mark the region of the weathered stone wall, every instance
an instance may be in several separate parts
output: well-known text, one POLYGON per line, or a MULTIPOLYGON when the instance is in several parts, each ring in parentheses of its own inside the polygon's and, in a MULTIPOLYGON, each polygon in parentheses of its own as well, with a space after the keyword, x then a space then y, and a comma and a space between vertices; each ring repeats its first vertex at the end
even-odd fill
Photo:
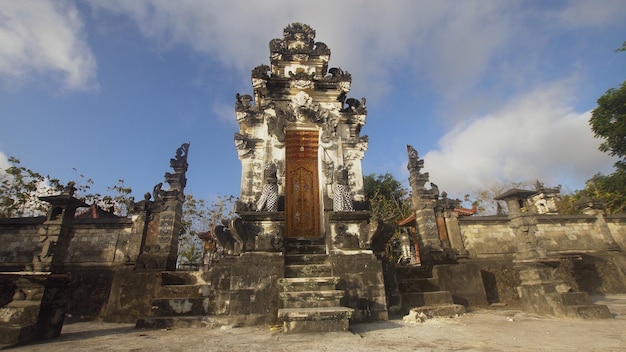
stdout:
POLYGON ((0 247, 0 271, 19 271, 23 269, 25 265, 32 263, 34 252, 37 246, 38 236, 38 232, 46 217, 36 217, 33 218, 0 219, 0 243, 3 243, 0 247))
POLYGON ((68 256, 66 262, 76 265, 81 264, 96 264, 101 265, 106 264, 110 265, 124 263, 129 263, 131 259, 129 250, 131 249, 133 242, 141 241, 140 234, 133 235, 132 230, 132 219, 91 219, 74 225, 75 230, 74 237, 70 244, 68 256))
POLYGON ((493 256, 512 256, 515 252, 517 248, 514 241, 514 234, 510 227, 508 218, 504 217, 466 217, 459 219, 459 226, 465 247, 469 254, 473 258, 479 258, 493 256))
MULTIPOLYGON (((586 215, 565 216, 559 215, 537 215, 537 229, 535 235, 538 246, 545 249, 549 253, 585 252, 606 251, 608 246, 607 240, 599 228, 595 217, 586 215)), ((459 218, 458 222, 465 249, 472 258, 507 257, 513 257, 518 248, 515 242, 515 237, 508 218, 503 216, 486 216, 484 217, 467 217, 459 218)), ((612 237, 622 250, 626 249, 626 218, 614 216, 607 219, 607 224, 612 237)))
MULTIPOLYGON (((70 243, 68 256, 65 262, 69 265, 115 265, 132 261, 136 257, 141 239, 141 233, 134 235, 133 222, 131 218, 120 218, 118 219, 101 219, 77 220, 74 226, 74 237, 70 243)), ((0 250, 0 271, 22 271, 26 265, 31 265, 39 237, 39 231, 43 225, 44 217, 31 218, 9 219, 0 220, 0 242, 2 246, 0 250)))
POLYGON ((229 314, 234 324, 248 325, 263 324, 275 324, 278 310, 278 290, 277 279, 284 277, 284 256, 280 253, 254 252, 247 252, 240 255, 233 263, 230 269, 230 299, 229 314))
MULTIPOLYGON (((112 282, 116 271, 126 268, 128 264, 133 264, 138 252, 141 240, 141 232, 138 232, 132 219, 128 218, 102 219, 77 219, 74 225, 74 236, 70 243, 65 270, 71 274, 68 289, 70 304, 67 313, 77 319, 93 319, 100 315, 109 298, 112 282)), ((18 271, 27 270, 32 263, 44 217, 31 218, 5 219, 0 220, 0 271, 18 271)), ((0 288, 1 306, 9 302, 15 288, 10 279, 5 279, 0 288)))
POLYGON ((487 306, 488 302, 481 273, 480 267, 474 264, 468 263, 457 264, 439 265, 434 266, 432 271, 433 277, 438 283, 439 290, 450 291, 455 304, 459 304, 468 307, 477 308, 487 306))
POLYGON ((333 275, 341 278, 340 282, 336 285, 338 290, 344 290, 346 294, 341 303, 342 306, 349 307, 355 309, 351 321, 353 323, 358 323, 388 319, 388 314, 382 266, 381 262, 369 251, 356 250, 354 251, 344 251, 340 254, 331 254, 330 258, 333 270, 333 275))
POLYGON ((598 230, 595 217, 583 215, 569 216, 546 215, 544 216, 537 216, 537 231, 535 235, 541 246, 549 252, 588 251, 604 250, 608 247, 602 233, 598 230))
POLYGON ((613 238, 622 250, 626 250, 626 214, 621 214, 619 215, 609 215, 605 216, 606 222, 611 233, 613 238))

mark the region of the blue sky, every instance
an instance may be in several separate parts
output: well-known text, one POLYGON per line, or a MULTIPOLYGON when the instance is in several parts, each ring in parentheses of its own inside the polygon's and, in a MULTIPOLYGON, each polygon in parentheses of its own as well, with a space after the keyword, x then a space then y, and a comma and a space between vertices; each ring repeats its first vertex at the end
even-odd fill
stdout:
POLYGON ((623 0, 579 1, 257 1, 64 1, 0 0, 0 167, 5 167, 8 156, 18 157, 25 167, 68 181, 82 182, 79 173, 96 181, 93 190, 103 192, 122 178, 138 198, 162 180, 176 149, 184 142, 191 141, 187 192, 201 198, 240 193, 240 166, 232 137, 237 130, 234 111, 235 93, 251 94, 250 71, 259 64, 269 64, 268 42, 282 36, 282 29, 292 22, 305 22, 317 31, 316 41, 325 42, 331 50, 330 67, 340 67, 353 75, 351 98, 367 97, 368 119, 362 133, 369 135, 370 144, 363 163, 364 173, 391 173, 406 182, 406 143, 416 147, 432 182, 455 197, 503 182, 541 180, 549 186, 562 184, 565 190, 580 189, 595 172, 611 173, 613 160, 597 150, 599 141, 594 139, 587 123, 598 96, 626 79, 626 54, 614 52, 626 39, 626 7, 623 0))

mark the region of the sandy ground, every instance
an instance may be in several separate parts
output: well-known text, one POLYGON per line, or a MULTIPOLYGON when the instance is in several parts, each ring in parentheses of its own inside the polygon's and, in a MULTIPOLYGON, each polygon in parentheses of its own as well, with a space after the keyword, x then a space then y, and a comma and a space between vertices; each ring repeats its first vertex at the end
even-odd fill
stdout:
POLYGON ((479 310, 454 318, 439 318, 427 320, 422 323, 405 323, 400 320, 352 325, 350 332, 288 335, 272 330, 269 326, 212 329, 204 328, 183 328, 168 330, 135 330, 131 324, 115 324, 96 322, 84 322, 65 325, 61 337, 51 341, 14 348, 10 351, 40 351, 44 352, 87 351, 269 351, 277 352, 286 351, 467 351, 626 351, 626 295, 611 295, 593 298, 596 303, 608 305, 614 318, 603 320, 580 320, 543 317, 505 308, 479 310))

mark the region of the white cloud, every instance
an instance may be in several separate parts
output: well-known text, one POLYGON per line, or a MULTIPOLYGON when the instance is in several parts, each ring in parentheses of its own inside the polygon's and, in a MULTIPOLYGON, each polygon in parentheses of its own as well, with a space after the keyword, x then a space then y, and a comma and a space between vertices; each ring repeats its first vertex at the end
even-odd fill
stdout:
POLYGON ((480 189, 492 183, 509 181, 514 182, 539 180, 551 186, 561 183, 578 188, 583 187, 585 181, 598 172, 610 172, 614 160, 597 150, 599 142, 593 135, 588 124, 590 112, 575 112, 571 105, 571 80, 565 80, 539 87, 527 94, 512 100, 501 109, 482 117, 469 121, 449 132, 439 140, 439 149, 428 152, 425 156, 425 171, 430 172, 430 179, 442 189, 456 196, 480 189))
POLYGON ((572 27, 604 27, 608 25, 622 24, 626 13, 626 7, 623 0, 606 0, 600 1, 574 0, 568 2, 563 10, 557 13, 555 17, 561 24, 572 27))
POLYGON ((8 161, 8 157, 4 153, 0 151, 0 170, 6 170, 10 165, 8 161))
POLYGON ((83 25, 75 6, 64 1, 24 0, 19 1, 5 0, 0 0, 0 81, 9 86, 22 86, 40 75, 51 75, 56 78, 60 77, 63 88, 70 90, 88 89, 95 86, 96 62, 84 38, 83 25))

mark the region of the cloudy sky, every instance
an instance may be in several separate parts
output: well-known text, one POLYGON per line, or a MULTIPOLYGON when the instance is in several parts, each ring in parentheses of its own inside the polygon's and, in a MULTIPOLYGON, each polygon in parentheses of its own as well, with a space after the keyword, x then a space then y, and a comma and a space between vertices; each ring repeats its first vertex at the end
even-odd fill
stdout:
POLYGON ((626 39, 626 7, 623 0, 537 1, 391 1, 209 1, 131 0, 55 1, 0 0, 0 168, 9 156, 17 157, 25 167, 68 181, 85 182, 79 175, 95 180, 94 190, 102 192, 122 178, 137 198, 161 181, 177 148, 183 142, 191 141, 187 192, 201 198, 239 193, 240 165, 232 138, 237 129, 234 112, 235 93, 252 94, 250 72, 256 65, 269 63, 268 41, 282 37, 282 29, 292 22, 305 22, 317 31, 316 41, 325 42, 331 50, 330 67, 340 67, 353 75, 351 98, 367 97, 368 119, 362 133, 369 135, 370 144, 363 163, 365 174, 390 172, 402 181, 407 180, 405 144, 412 144, 425 160, 425 169, 440 189, 458 197, 497 182, 541 180, 548 185, 562 184, 566 190, 580 189, 595 172, 611 173, 613 160, 596 150, 600 141, 594 139, 587 122, 599 96, 626 79, 626 54, 614 52, 626 39))

